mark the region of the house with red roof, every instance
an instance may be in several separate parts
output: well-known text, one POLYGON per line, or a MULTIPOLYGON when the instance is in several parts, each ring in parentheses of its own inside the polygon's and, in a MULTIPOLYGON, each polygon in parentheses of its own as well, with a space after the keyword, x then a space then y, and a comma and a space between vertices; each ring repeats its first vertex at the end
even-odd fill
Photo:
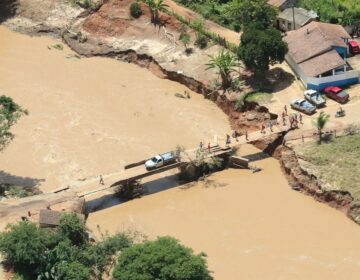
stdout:
POLYGON ((287 32, 283 39, 288 45, 289 51, 285 58, 287 62, 304 85, 309 89, 321 90, 330 85, 343 86, 359 82, 359 71, 355 70, 347 63, 348 51, 348 43, 351 38, 341 25, 317 22, 312 22, 299 29, 287 32))

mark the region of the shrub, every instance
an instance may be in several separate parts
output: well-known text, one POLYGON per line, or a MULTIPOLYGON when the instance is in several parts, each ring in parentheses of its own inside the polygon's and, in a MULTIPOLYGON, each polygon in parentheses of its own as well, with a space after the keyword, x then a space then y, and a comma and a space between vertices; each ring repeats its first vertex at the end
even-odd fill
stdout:
POLYGON ((10 262, 16 266, 22 268, 26 268, 38 265, 41 261, 41 259, 45 251, 45 246, 43 242, 43 238, 39 229, 34 223, 24 222, 20 222, 20 223, 13 225, 8 226, 7 231, 0 235, 0 252, 2 253, 6 260, 10 262))
POLYGON ((201 49, 203 49, 207 47, 208 42, 208 38, 204 35, 202 33, 198 32, 196 35, 195 43, 194 44, 201 49))
POLYGON ((78 280, 88 280, 89 278, 89 269, 82 264, 78 262, 69 262, 71 263, 66 262, 62 262, 58 265, 57 270, 57 275, 56 279, 60 279, 67 280, 65 279, 78 280))
POLYGON ((133 18, 138 18, 142 15, 142 11, 138 3, 137 2, 133 2, 132 4, 131 2, 130 9, 130 13, 133 18))
POLYGON ((86 242, 87 238, 86 228, 85 227, 85 222, 75 213, 71 213, 73 214, 66 214, 62 216, 60 220, 60 224, 58 228, 59 233, 63 236, 67 238, 75 245, 80 245, 86 242))
POLYGON ((191 249, 183 246, 177 240, 170 237, 161 237, 154 241, 149 241, 136 245, 125 250, 119 257, 117 266, 115 268, 113 274, 114 279, 118 280, 137 279, 177 280, 209 280, 213 279, 210 275, 204 258, 204 254, 195 255, 191 249))

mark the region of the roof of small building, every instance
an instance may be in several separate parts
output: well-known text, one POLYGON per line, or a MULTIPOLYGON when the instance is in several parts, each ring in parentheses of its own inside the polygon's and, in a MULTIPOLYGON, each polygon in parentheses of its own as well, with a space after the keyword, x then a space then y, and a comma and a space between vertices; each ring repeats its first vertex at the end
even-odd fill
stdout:
MULTIPOLYGON (((302 8, 294 8, 294 13, 295 23, 300 26, 302 26, 306 24, 313 19, 315 19, 319 16, 313 11, 309 11, 302 8)), ((293 22, 293 10, 292 8, 288 8, 279 13, 278 18, 281 19, 291 22, 293 22)))
POLYGON ((299 65, 302 70, 305 74, 307 76, 311 77, 315 77, 322 74, 342 66, 346 65, 345 61, 343 60, 335 50, 331 50, 327 52, 306 61, 300 64, 299 65))
POLYGON ((62 213, 58 211, 51 210, 45 209, 41 209, 40 212, 39 219, 39 223, 42 225, 47 225, 58 226, 60 223, 60 218, 62 213))
POLYGON ((286 3, 288 0, 268 0, 268 2, 271 6, 272 5, 276 7, 279 7, 286 3))
POLYGON ((284 36, 284 41, 288 43, 289 50, 289 54, 296 63, 300 63, 325 52, 331 50, 334 46, 347 47, 343 39, 349 39, 351 38, 344 28, 340 25, 331 24, 318 22, 312 22, 307 25, 299 29, 287 32, 285 38, 284 36))

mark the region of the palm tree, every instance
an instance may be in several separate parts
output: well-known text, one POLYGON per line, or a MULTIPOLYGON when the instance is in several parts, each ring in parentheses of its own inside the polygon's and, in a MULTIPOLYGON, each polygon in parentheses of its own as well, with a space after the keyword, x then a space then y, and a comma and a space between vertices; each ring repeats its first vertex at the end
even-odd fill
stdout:
POLYGON ((323 113, 325 112, 320 112, 319 116, 317 117, 316 122, 315 124, 318 130, 319 136, 319 144, 321 144, 322 138, 322 131, 328 121, 330 117, 330 115, 323 113))
POLYGON ((164 12, 166 12, 168 7, 169 7, 165 2, 164 4, 164 0, 146 0, 146 2, 149 7, 151 15, 151 20, 153 23, 157 23, 159 20, 159 11, 164 12))
POLYGON ((225 90, 226 89, 231 85, 231 73, 234 72, 239 65, 237 60, 235 56, 229 52, 225 51, 222 48, 219 53, 215 56, 208 56, 210 57, 210 61, 205 65, 207 65, 207 69, 206 70, 210 69, 217 68, 221 77, 222 81, 222 86, 225 90))

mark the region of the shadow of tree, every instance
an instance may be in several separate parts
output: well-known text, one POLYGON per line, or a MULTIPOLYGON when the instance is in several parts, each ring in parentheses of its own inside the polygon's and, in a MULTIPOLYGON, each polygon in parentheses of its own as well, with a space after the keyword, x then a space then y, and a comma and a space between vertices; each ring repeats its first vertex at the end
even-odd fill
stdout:
POLYGON ((1 0, 0 3, 0 23, 1 23, 11 17, 15 16, 18 4, 18 1, 16 0, 1 0))
POLYGON ((30 190, 31 189, 38 187, 40 183, 45 181, 45 179, 40 179, 27 177, 23 177, 11 174, 1 170, 0 173, 0 184, 7 185, 9 185, 20 186, 30 190))
POLYGON ((290 73, 285 71, 281 68, 279 66, 268 71, 266 75, 267 80, 269 81, 272 86, 273 90, 274 93, 280 91, 281 91, 289 87, 294 81, 295 77, 290 73))

